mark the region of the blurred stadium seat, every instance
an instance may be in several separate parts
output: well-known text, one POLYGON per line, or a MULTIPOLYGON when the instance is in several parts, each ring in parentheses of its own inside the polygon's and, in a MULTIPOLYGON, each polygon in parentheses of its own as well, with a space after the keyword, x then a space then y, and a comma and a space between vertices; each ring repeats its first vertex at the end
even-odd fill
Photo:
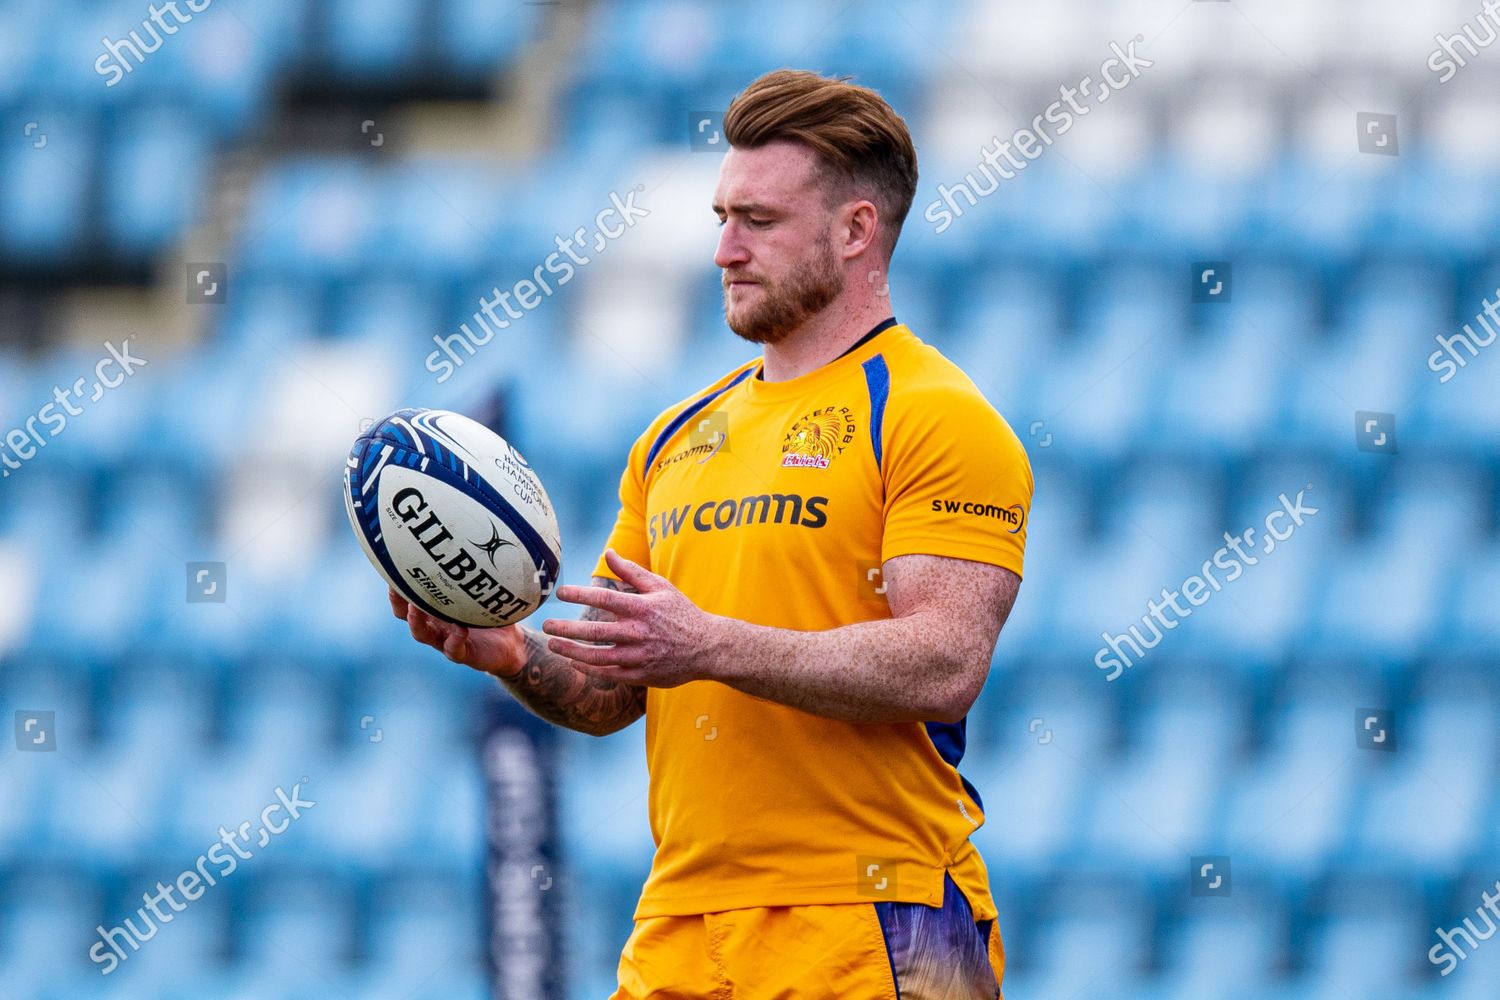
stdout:
MULTIPOLYGON (((1500 161, 1469 146, 1468 123, 1496 116, 1497 51, 1473 60, 1461 96, 1424 90, 1432 34, 1457 32, 1474 4, 1248 3, 1228 12, 1177 3, 830 3, 661 0, 501 5, 474 0, 235 0, 202 13, 113 88, 91 69, 101 43, 140 27, 145 3, 17 0, 0 31, 0 296, 81 284, 163 290, 171 310, 72 305, 71 337, 0 319, 0 432, 24 422, 130 328, 151 362, 0 484, 0 560, 8 603, 35 614, 0 617, 0 690, 10 708, 56 711, 59 753, 9 755, 0 765, 0 994, 20 996, 484 996, 482 792, 472 738, 475 708, 489 684, 410 644, 343 523, 337 475, 362 421, 404 404, 480 410, 523 447, 560 509, 568 582, 586 581, 611 522, 625 451, 653 414, 755 353, 722 329, 711 227, 660 222, 706 212, 710 158, 688 152, 690 115, 719 107, 757 73, 785 64, 856 75, 884 91, 916 132, 924 176, 891 277, 896 314, 965 367, 1027 445, 1037 480, 1026 584, 972 721, 964 772, 983 794, 989 821, 974 837, 991 869, 1017 997, 1490 998, 1500 943, 1437 988, 1425 949, 1477 905, 1498 848, 1500 509, 1500 346, 1440 384, 1426 357, 1495 295, 1500 161), (102 984, 87 947, 219 835, 306 775, 319 807, 102 984), (1122 41, 1140 34, 1160 66, 940 234, 922 208, 977 163, 1000 122, 1009 135, 1122 41), (659 222, 632 250, 630 234, 440 382, 425 360, 491 293, 533 273, 564 236, 638 183, 659 222), (1103 630, 1120 634, 1224 544, 1305 488, 1320 513, 1112 685, 1092 662, 1103 630), (1400 160, 1357 155, 1351 93, 1376 76, 1403 101, 1400 160), (184 261, 227 263, 226 301, 180 313, 184 261), (1222 257, 1235 265, 1230 305, 1191 303, 1189 268, 1222 257), (1190 856, 1233 856, 1232 898, 1189 897, 1190 856), (1398 455, 1359 451, 1351 434, 1356 409, 1396 414, 1398 455), (1399 752, 1357 749, 1353 717, 1369 706, 1397 712, 1399 752), (183 566, 205 560, 228 565, 224 603, 185 603, 183 566), (289 126, 308 108, 344 131, 303 142, 289 126), (449 101, 495 134, 444 124, 449 101)), ((560 810, 569 869, 569 980, 577 997, 604 996, 650 854, 638 730, 602 742, 566 734, 560 810)))

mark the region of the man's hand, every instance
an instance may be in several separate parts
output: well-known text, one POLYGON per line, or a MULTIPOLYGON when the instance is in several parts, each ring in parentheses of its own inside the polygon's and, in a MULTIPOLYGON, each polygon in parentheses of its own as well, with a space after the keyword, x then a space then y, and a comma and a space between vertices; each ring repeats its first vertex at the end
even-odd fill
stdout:
POLYGON ((557 598, 613 614, 615 621, 546 619, 541 628, 549 637, 548 650, 571 659, 579 670, 601 679, 625 684, 666 688, 710 676, 722 619, 701 610, 666 579, 608 549, 604 552, 607 565, 636 594, 600 587, 561 586, 554 591, 557 598), (585 643, 610 643, 601 647, 585 643))
POLYGON ((559 599, 589 605, 585 618, 613 615, 617 621, 544 621, 547 649, 599 683, 665 688, 696 680, 715 680, 744 693, 824 717, 853 722, 958 722, 969 711, 985 680, 999 633, 1014 603, 1021 578, 1008 569, 978 561, 918 554, 896 556, 882 564, 891 616, 820 631, 803 631, 758 625, 705 612, 668 581, 610 550, 605 553, 609 570, 640 593, 622 593, 602 587, 610 578, 595 578, 595 587, 559 587, 559 599), (575 640, 611 644, 591 647, 575 640))
POLYGON ((445 622, 426 613, 391 590, 389 596, 393 614, 406 622, 414 639, 440 651, 450 660, 503 679, 514 677, 524 666, 527 654, 525 638, 518 626, 473 629, 445 622))

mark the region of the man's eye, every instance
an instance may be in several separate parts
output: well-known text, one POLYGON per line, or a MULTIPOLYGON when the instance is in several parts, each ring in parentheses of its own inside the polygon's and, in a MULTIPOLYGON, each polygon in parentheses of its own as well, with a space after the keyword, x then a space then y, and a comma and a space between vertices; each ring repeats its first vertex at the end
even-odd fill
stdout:
POLYGON ((757 227, 764 227, 770 225, 772 220, 766 219, 761 219, 751 218, 748 220, 750 225, 757 227))

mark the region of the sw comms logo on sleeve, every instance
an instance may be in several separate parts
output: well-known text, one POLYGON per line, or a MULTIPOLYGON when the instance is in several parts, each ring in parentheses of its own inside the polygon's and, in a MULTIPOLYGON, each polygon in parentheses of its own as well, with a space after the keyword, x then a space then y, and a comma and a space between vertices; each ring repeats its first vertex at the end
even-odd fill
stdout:
POLYGON ((728 452, 728 414, 721 410, 715 410, 697 419, 688 434, 688 448, 659 459, 653 468, 657 471, 691 457, 696 457, 696 464, 701 465, 720 452, 728 452))
POLYGON ((1026 518, 1026 509, 1019 502, 1006 506, 989 503, 935 499, 930 502, 933 513, 961 514, 998 519, 1007 526, 1008 533, 1017 534, 1024 525, 1026 518))
POLYGON ((856 429, 853 411, 848 406, 829 406, 809 412, 797 419, 788 430, 783 441, 781 467, 826 469, 854 438, 856 429))

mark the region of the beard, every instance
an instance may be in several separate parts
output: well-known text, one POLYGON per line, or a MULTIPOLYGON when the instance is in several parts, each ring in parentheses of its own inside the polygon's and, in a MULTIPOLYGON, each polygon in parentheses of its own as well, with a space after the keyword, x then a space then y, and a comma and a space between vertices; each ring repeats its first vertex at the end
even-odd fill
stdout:
POLYGON ((763 344, 779 343, 813 316, 829 306, 844 290, 844 280, 835 263, 835 255, 831 246, 825 246, 820 254, 816 252, 799 266, 791 269, 791 275, 785 282, 773 283, 761 279, 759 286, 762 291, 761 301, 754 305, 731 309, 729 288, 724 288, 724 312, 727 324, 740 337, 752 343, 763 344))

